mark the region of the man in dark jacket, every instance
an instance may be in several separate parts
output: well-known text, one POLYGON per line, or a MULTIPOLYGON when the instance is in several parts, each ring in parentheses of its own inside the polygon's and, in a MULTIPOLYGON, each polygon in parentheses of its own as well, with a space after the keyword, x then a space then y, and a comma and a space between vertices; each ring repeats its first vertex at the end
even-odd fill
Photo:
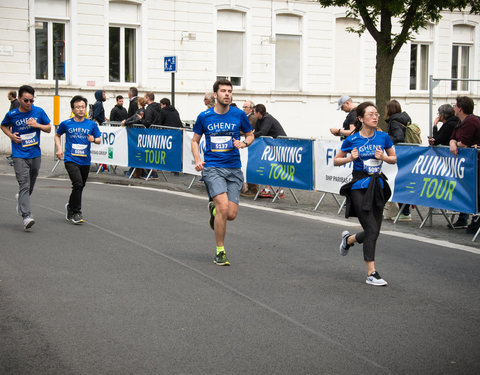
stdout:
POLYGON ((130 87, 128 92, 129 102, 127 117, 128 118, 135 114, 138 109, 138 89, 135 87, 130 87))
POLYGON ((100 125, 104 122, 109 120, 105 116, 105 110, 104 112, 103 102, 106 101, 106 96, 105 91, 101 90, 97 90, 95 93, 95 97, 96 101, 94 105, 93 106, 93 120, 97 122, 100 125))
POLYGON ((162 98, 160 101, 160 105, 161 109, 160 114, 160 125, 172 127, 183 127, 183 125, 178 112, 171 104, 169 98, 162 98))
POLYGON ((255 138, 262 136, 269 136, 275 138, 279 136, 287 136, 283 128, 279 122, 272 116, 266 112, 266 107, 262 104, 257 104, 254 109, 257 120, 256 125, 256 129, 254 134, 255 138))
POLYGON ((110 121, 116 121, 120 122, 124 120, 128 117, 127 112, 127 111, 123 106, 124 99, 123 96, 119 95, 115 98, 117 103, 112 109, 110 115, 110 121))
POLYGON ((10 92, 9 90, 8 97, 9 101, 11 102, 9 111, 10 111, 19 107, 20 104, 17 98, 17 94, 15 90, 11 90, 10 92))
POLYGON ((144 95, 147 102, 147 107, 143 118, 139 119, 139 123, 144 125, 148 128, 151 124, 160 125, 160 113, 161 109, 160 104, 155 102, 155 97, 153 92, 148 92, 144 95))

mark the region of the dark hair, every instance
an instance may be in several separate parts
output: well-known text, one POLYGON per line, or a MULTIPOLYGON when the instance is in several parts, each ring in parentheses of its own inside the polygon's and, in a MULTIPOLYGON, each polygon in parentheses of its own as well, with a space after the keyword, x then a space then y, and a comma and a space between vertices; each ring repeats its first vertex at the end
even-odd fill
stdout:
POLYGON ((151 100, 153 101, 155 100, 155 96, 153 92, 151 91, 147 92, 146 92, 145 96, 151 100))
POLYGON ((138 89, 135 87, 130 87, 129 89, 133 96, 138 96, 138 89))
POLYGON ((375 108, 377 108, 373 102, 363 102, 356 107, 357 117, 357 118, 355 122, 355 129, 353 133, 355 133, 359 132, 363 124, 362 123, 359 119, 359 117, 363 118, 364 117, 366 108, 372 106, 375 108))
POLYGON ((28 85, 23 85, 18 89, 19 97, 23 97, 22 96, 24 92, 31 94, 33 97, 35 93, 35 92, 34 88, 28 85))
POLYGON ((220 85, 226 85, 231 87, 232 89, 233 87, 231 81, 225 78, 221 78, 216 81, 213 86, 213 92, 217 92, 219 88, 220 85))
POLYGON ((117 97, 116 95, 116 101, 121 100, 119 99, 124 99, 122 95, 118 95, 117 97))
POLYGON ((17 96, 17 94, 15 90, 10 90, 12 91, 9 91, 8 95, 12 97, 12 98, 16 98, 17 96))
POLYGON ((439 115, 443 115, 445 119, 447 119, 453 116, 454 116, 455 113, 453 107, 449 104, 442 104, 438 109, 438 113, 439 115))
POLYGON ((462 109, 463 112, 467 115, 471 115, 473 112, 474 107, 474 103, 473 101, 470 97, 464 96, 458 96, 456 99, 456 105, 457 107, 462 109))
POLYGON ((78 102, 83 101, 85 103, 85 107, 89 106, 88 105, 87 99, 79 95, 77 95, 73 97, 70 102, 71 108, 72 109, 74 108, 74 104, 78 102))
POLYGON ((160 104, 167 105, 165 106, 170 106, 171 103, 169 99, 167 98, 163 98, 160 100, 160 104))
POLYGON ((262 104, 257 104, 256 106, 255 104, 254 111, 259 113, 263 116, 265 115, 266 111, 266 107, 262 104))
POLYGON ((394 99, 387 102, 386 107, 386 116, 389 117, 394 114, 402 112, 401 106, 399 102, 396 100, 394 99))

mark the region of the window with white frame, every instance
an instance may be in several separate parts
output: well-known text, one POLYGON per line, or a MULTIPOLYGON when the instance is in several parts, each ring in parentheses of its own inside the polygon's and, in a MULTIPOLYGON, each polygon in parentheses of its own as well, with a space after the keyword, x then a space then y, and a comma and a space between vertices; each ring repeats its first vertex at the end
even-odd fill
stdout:
POLYGON ((35 63, 35 78, 39 80, 53 80, 58 78, 60 80, 66 80, 67 75, 66 62, 66 48, 68 45, 67 37, 69 16, 68 17, 69 6, 68 0, 35 0, 34 5, 34 14, 35 18, 34 31, 35 51, 34 55, 35 63))
POLYGON ((290 14, 276 14, 275 55, 275 90, 282 90, 297 91, 301 89, 301 70, 302 60, 301 56, 302 42, 302 17, 290 14))
POLYGON ((137 54, 138 26, 140 22, 140 5, 135 2, 130 3, 128 2, 110 1, 109 6, 109 17, 110 21, 108 37, 108 66, 109 82, 129 83, 133 83, 137 81, 137 54))
POLYGON ((430 48, 429 44, 422 44, 412 43, 410 51, 410 90, 428 90, 429 61, 429 54, 430 48))
POLYGON ((242 86, 244 75, 245 25, 245 12, 230 10, 218 10, 217 17, 217 79, 222 78, 226 78, 230 80, 234 86, 242 86))
POLYGON ((336 18, 335 39, 335 46, 334 51, 335 55, 334 72, 334 87, 336 92, 341 93, 355 93, 360 91, 360 64, 352 64, 352 59, 358 58, 361 54, 361 45, 359 35, 346 30, 349 28, 357 29, 359 25, 359 21, 355 19, 344 17, 336 18))
MULTIPOLYGON (((470 78, 471 60, 471 50, 473 45, 474 35, 474 28, 467 25, 455 25, 453 28, 452 61, 451 66, 451 78, 455 78, 466 79, 470 78)), ((451 91, 469 91, 469 85, 468 81, 452 81, 451 86, 451 91)))

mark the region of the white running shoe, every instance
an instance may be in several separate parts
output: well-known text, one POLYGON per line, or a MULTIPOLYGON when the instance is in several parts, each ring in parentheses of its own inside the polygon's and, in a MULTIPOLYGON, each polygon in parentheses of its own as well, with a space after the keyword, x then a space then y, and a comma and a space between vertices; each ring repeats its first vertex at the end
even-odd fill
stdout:
POLYGON ((35 221, 32 216, 28 216, 23 219, 24 230, 26 231, 32 227, 35 223, 35 221))
POLYGON ((377 271, 374 271, 371 275, 367 277, 366 282, 368 284, 376 286, 385 286, 389 284, 383 279, 381 277, 377 271))
POLYGON ((339 247, 340 253, 342 256, 346 256, 348 253, 349 248, 354 245, 348 245, 347 240, 350 235, 349 231, 344 231, 343 233, 342 231, 342 236, 341 243, 339 247))

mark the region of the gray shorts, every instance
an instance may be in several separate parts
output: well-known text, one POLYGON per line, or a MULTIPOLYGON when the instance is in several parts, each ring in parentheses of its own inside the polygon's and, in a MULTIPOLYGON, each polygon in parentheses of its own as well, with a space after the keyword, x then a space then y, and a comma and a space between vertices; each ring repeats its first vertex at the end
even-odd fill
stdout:
POLYGON ((239 205, 240 193, 243 184, 244 178, 242 170, 239 168, 229 168, 207 167, 201 172, 211 198, 223 193, 227 193, 228 200, 239 205))

